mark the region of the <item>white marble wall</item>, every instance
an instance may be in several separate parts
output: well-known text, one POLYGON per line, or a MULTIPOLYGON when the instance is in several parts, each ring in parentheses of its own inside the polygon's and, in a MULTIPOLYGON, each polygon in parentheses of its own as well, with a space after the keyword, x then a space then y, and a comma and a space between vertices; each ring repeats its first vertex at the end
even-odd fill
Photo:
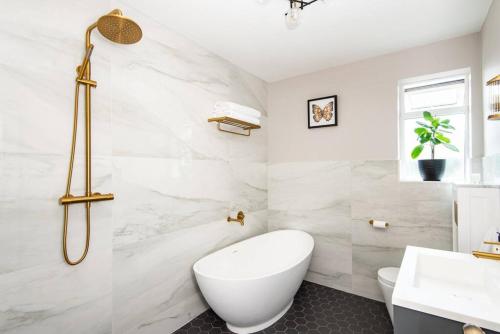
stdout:
POLYGON ((298 228, 309 232, 315 237, 316 245, 311 266, 307 279, 325 285, 374 299, 383 300, 377 284, 376 273, 378 268, 386 266, 399 266, 406 246, 411 245, 443 249, 452 249, 451 216, 452 188, 450 184, 443 183, 399 182, 397 161, 325 161, 321 162, 300 162, 273 164, 269 166, 269 226, 271 230, 283 228, 298 228), (368 223, 369 219, 384 220, 391 224, 388 230, 375 230, 368 223))
POLYGON ((269 166, 269 230, 286 228, 299 229, 310 233, 315 239, 315 248, 308 279, 321 284, 345 290, 350 290, 352 279, 352 263, 351 206, 350 199, 351 177, 349 161, 328 161, 324 162, 305 162, 274 164, 269 166))
MULTIPOLYGON (((26 0, 4 3, 0 12, 0 39, 6 52, 0 53, 1 93, 0 132, 0 252, 0 332, 50 334, 68 331, 85 334, 114 333, 168 333, 190 320, 206 307, 197 289, 190 267, 201 256, 235 241, 267 231, 267 141, 265 116, 262 131, 256 131, 248 138, 219 132, 206 121, 216 100, 231 100, 265 111, 266 84, 167 29, 150 13, 142 12, 135 1, 85 1, 47 0, 41 3, 26 0), (75 67, 81 61, 84 33, 87 26, 104 13, 117 7, 139 22, 145 36, 139 44, 127 46, 113 44, 94 33, 93 75, 98 84, 93 96, 94 191, 115 193, 116 201, 93 204, 91 249, 85 262, 75 267, 66 266, 61 255, 62 209, 56 201, 64 192, 70 141, 75 67), (248 215, 245 228, 225 223, 225 216, 240 209, 248 215)), ((70 244, 72 257, 77 257, 83 245, 84 230, 82 208, 76 207, 71 210, 70 244)), ((72 193, 80 194, 83 181, 82 160, 78 160, 72 193)))
MULTIPOLYGON (((81 61, 84 32, 93 19, 109 9, 109 1, 78 1, 48 0, 42 2, 22 1, 3 2, 0 12, 0 40, 2 47, 0 54, 0 107, 0 333, 52 334, 70 331, 74 333, 111 333, 112 206, 96 204, 92 212, 92 248, 85 262, 76 268, 65 265, 62 256, 61 244, 63 212, 57 201, 65 190, 71 130, 75 66, 81 61)), ((94 190, 104 192, 112 191, 112 163, 106 155, 111 154, 110 121, 111 112, 109 55, 97 51, 94 56, 94 70, 100 85, 95 95, 95 128, 94 190)), ((78 257, 84 245, 83 208, 71 208, 70 243, 72 259, 78 257)), ((74 193, 81 193, 83 184, 82 160, 78 159, 74 179, 74 193)))

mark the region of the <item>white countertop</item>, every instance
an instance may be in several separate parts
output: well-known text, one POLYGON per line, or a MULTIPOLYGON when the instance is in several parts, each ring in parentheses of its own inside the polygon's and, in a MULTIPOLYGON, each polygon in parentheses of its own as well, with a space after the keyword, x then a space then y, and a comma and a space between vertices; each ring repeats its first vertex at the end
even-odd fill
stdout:
POLYGON ((500 261, 479 259, 469 254, 451 252, 417 247, 407 246, 393 295, 393 304, 399 306, 464 323, 470 323, 494 331, 500 331, 500 261))

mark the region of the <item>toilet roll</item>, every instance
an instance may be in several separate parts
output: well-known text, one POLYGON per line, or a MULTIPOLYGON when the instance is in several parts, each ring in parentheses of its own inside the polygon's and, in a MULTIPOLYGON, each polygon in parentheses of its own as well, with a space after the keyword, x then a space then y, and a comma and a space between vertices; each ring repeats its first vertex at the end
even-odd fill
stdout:
POLYGON ((385 221, 381 221, 374 220, 370 221, 370 222, 374 228, 386 229, 388 225, 385 221))

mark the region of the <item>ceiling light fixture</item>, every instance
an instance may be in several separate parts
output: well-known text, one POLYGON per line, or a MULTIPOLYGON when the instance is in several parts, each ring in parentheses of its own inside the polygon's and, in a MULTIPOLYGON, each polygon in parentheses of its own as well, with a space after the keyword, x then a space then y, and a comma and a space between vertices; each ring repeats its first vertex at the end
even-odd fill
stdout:
POLYGON ((287 26, 289 29, 293 29, 297 28, 300 23, 301 15, 302 10, 307 6, 319 0, 304 1, 300 0, 289 0, 290 4, 290 8, 285 14, 285 22, 287 26))

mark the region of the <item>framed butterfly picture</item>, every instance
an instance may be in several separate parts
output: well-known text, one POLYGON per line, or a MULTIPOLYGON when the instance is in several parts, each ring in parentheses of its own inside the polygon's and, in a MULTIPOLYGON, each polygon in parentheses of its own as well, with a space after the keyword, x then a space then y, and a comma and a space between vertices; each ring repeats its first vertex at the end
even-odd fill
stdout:
POLYGON ((308 128, 318 128, 338 125, 337 94, 332 96, 325 97, 314 99, 308 100, 308 128))

